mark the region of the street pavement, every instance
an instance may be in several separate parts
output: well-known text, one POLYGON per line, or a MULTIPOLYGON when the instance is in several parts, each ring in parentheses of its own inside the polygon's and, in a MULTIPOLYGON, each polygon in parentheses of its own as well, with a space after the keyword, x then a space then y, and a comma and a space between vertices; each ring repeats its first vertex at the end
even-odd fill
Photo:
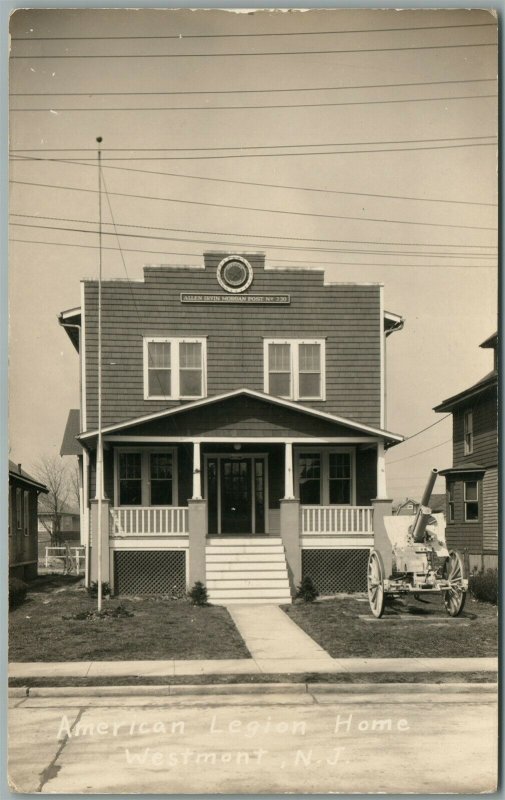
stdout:
POLYGON ((19 792, 66 793, 332 793, 370 792, 410 793, 477 793, 494 791, 497 779, 497 700, 494 686, 397 685, 393 687, 310 685, 300 684, 292 686, 246 687, 150 687, 143 692, 135 687, 102 690, 103 697, 83 690, 34 690, 25 697, 20 689, 9 701, 9 776, 11 787, 19 792))

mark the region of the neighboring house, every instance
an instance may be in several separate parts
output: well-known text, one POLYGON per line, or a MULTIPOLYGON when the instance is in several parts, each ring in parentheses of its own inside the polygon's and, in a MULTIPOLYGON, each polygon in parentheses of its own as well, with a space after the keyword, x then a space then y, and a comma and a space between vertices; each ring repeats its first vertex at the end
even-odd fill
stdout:
MULTIPOLYGON (((393 513, 397 515, 412 515, 416 514, 420 505, 420 502, 407 497, 405 500, 398 503, 393 507, 393 513)), ((429 507, 433 513, 442 513, 447 517, 447 509, 446 494, 437 494, 435 493, 430 496, 429 507)))
POLYGON ((38 514, 38 541, 39 557, 44 558, 46 547, 65 545, 67 543, 74 545, 80 545, 80 509, 72 507, 65 503, 58 512, 59 522, 59 532, 57 536, 54 535, 55 523, 55 514, 43 500, 39 503, 38 514))
POLYGON ((453 416, 453 467, 440 471, 446 478, 448 511, 447 518, 447 538, 449 545, 467 555, 470 568, 479 567, 497 567, 498 561, 498 374, 498 337, 496 332, 479 346, 493 349, 494 365, 492 371, 474 385, 443 401, 434 410, 438 412, 451 412, 453 416))
MULTIPOLYGON (((400 316, 384 311, 382 284, 325 283, 323 271, 267 269, 263 254, 236 256, 206 252, 202 267, 145 266, 143 282, 106 281, 102 286, 102 420, 105 500, 102 520, 102 577, 117 593, 182 591, 199 579, 206 584, 213 602, 289 601, 303 575, 310 575, 322 593, 366 588, 366 565, 375 525, 391 510, 385 482, 385 449, 404 438, 385 429, 385 338, 404 324, 400 316)), ((81 306, 62 313, 59 319, 81 356, 81 414, 70 413, 62 455, 78 454, 82 468, 82 541, 90 553, 88 580, 97 580, 98 533, 96 483, 98 405, 97 398, 97 280, 81 282, 81 306)))
POLYGON ((26 580, 31 580, 37 577, 37 563, 38 559, 37 544, 37 508, 39 494, 48 492, 46 486, 35 479, 22 469, 21 464, 16 464, 9 459, 9 575, 26 580))

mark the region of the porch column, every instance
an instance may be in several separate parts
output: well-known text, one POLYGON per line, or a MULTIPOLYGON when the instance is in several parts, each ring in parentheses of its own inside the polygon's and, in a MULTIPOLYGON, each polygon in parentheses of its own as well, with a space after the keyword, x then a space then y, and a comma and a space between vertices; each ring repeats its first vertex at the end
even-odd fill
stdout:
POLYGON ((193 491, 192 500, 202 500, 201 481, 201 466, 200 441, 193 441, 193 491))
POLYGON ((294 491, 293 468, 293 448, 291 442, 286 442, 285 447, 285 485, 284 500, 294 500, 294 491))
POLYGON ((101 558, 101 577, 102 583, 111 583, 109 544, 110 510, 110 503, 108 499, 102 499, 101 504, 102 523, 101 526, 101 542, 98 541, 98 500, 94 499, 91 502, 91 545, 90 582, 96 582, 98 579, 98 559, 101 558))
POLYGON ((377 499, 386 499, 388 496, 387 491, 386 480, 385 457, 384 442, 379 440, 377 447, 377 499))

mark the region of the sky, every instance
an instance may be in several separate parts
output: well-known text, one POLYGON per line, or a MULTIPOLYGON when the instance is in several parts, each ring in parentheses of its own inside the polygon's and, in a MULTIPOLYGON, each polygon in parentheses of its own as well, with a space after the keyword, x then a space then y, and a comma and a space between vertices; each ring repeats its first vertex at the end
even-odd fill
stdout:
MULTIPOLYGON (((237 252, 264 250, 268 266, 324 268, 328 280, 382 282, 386 309, 405 317, 405 328, 387 339, 387 429, 409 437, 441 419, 432 406, 475 382, 492 368, 491 352, 477 346, 497 328, 497 31, 493 15, 486 11, 335 10, 233 13, 224 11, 152 10, 17 10, 11 18, 9 342, 10 458, 29 469, 42 455, 58 453, 69 408, 78 407, 78 356, 56 318, 60 311, 80 305, 80 280, 98 275, 96 137, 101 135, 105 184, 103 278, 141 279, 144 264, 201 264, 203 250, 219 248, 237 252)), ((389 496, 420 496, 430 468, 451 466, 451 420, 447 418, 387 453, 389 496)), ((442 478, 434 491, 445 491, 442 478)))

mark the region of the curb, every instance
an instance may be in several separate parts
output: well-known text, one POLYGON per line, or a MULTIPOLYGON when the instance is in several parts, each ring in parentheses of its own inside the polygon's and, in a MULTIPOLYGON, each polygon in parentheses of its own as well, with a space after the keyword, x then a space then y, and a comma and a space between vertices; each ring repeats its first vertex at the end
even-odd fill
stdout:
POLYGON ((452 695, 497 694, 497 683, 418 684, 400 683, 379 684, 359 683, 355 684, 307 683, 294 684, 286 683, 266 683, 264 684, 240 684, 156 685, 57 687, 10 687, 7 695, 11 698, 97 697, 131 697, 135 696, 156 697, 172 697, 190 695, 251 695, 270 694, 303 695, 313 693, 338 696, 391 694, 396 696, 415 695, 438 695, 437 700, 445 693, 452 695))

